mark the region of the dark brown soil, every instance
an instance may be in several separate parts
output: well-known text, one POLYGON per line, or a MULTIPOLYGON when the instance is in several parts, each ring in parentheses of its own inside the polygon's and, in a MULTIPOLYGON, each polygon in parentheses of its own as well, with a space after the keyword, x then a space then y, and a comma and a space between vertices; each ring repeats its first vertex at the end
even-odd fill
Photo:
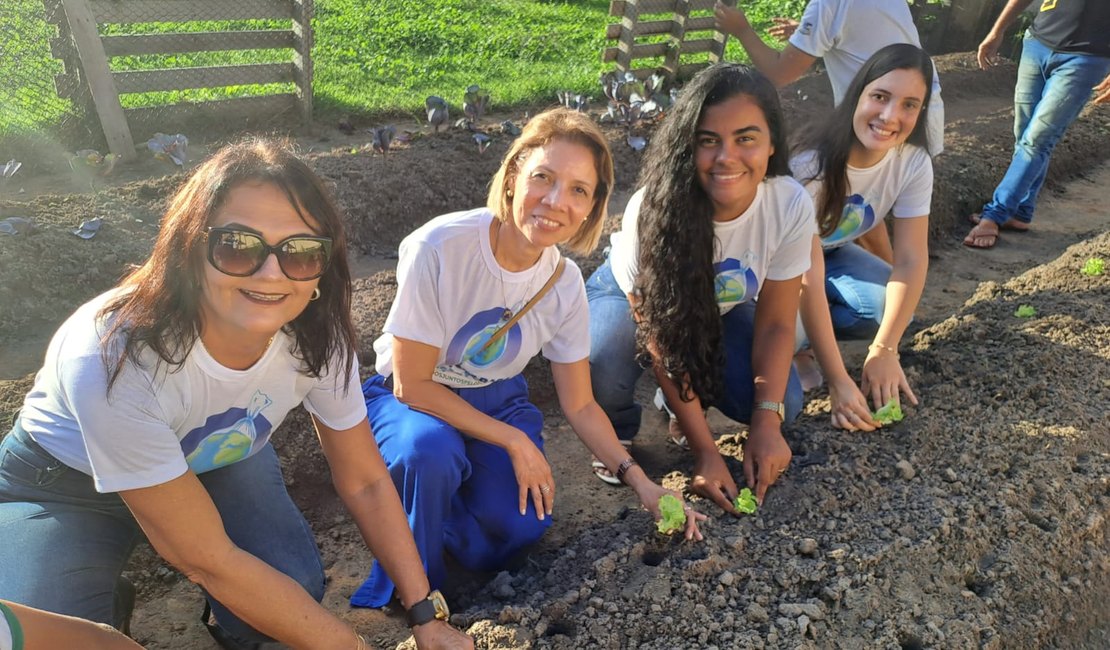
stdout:
MULTIPOLYGON (((606 488, 589 474, 587 453, 557 412, 548 372, 539 360, 527 370, 535 399, 548 414, 548 452, 561 488, 555 526, 529 557, 499 576, 457 575, 452 588, 456 621, 488 648, 855 648, 864 647, 943 648, 1110 647, 1106 601, 1110 594, 1110 561, 1106 560, 1110 464, 1109 275, 1088 279, 1076 270, 1088 256, 1110 257, 1110 213, 1105 204, 1110 167, 1104 165, 1110 107, 1091 109, 1071 129, 1057 149, 1033 234, 1005 236, 990 253, 963 249, 966 213, 979 209, 1006 167, 1013 145, 1011 101, 1015 67, 978 71, 970 53, 939 57, 947 115, 945 153, 936 160, 929 284, 904 358, 921 403, 903 423, 878 435, 845 434, 828 426, 827 398, 818 391, 790 435, 796 461, 758 515, 739 519, 711 514, 703 544, 660 544, 652 538, 650 522, 627 490, 606 488), (1033 304, 1038 316, 1023 320, 1012 315, 1018 304, 1033 304)), ((39 226, 33 235, 0 236, 0 422, 7 422, 26 394, 53 329, 80 303, 113 285, 128 266, 148 256, 164 202, 185 175, 160 176, 147 162, 93 183, 60 177, 18 178, 0 198, 0 217, 27 216, 39 226), (69 231, 93 216, 105 220, 101 233, 81 241, 69 231)), ((324 125, 300 143, 315 168, 333 184, 358 250, 355 313, 365 367, 395 291, 391 259, 402 237, 431 216, 484 204, 488 183, 510 141, 495 126, 506 114, 488 122, 494 143, 481 155, 467 132, 428 134, 409 124, 417 135, 385 157, 370 153, 368 133, 345 136, 324 125)), ((392 647, 408 635, 398 618, 386 612, 347 609, 346 598, 367 572, 371 558, 330 488, 327 469, 304 413, 297 412, 275 439, 292 494, 308 515, 324 551, 331 583, 324 603, 383 646, 392 647)), ((141 591, 132 631, 148 648, 215 648, 199 624, 200 593, 143 547, 129 569, 141 591)), ((680 488, 687 481, 692 459, 663 445, 664 421, 648 414, 634 452, 650 474, 680 488)), ((794 125, 818 117, 829 104, 828 80, 813 75, 783 91, 785 108, 794 125)), ((639 156, 610 128, 619 179, 608 228, 615 228, 638 173, 639 156)), ((713 414, 722 449, 738 472, 740 426, 713 414)), ((587 274, 602 258, 600 251, 580 262, 587 274)), ((848 345, 848 362, 859 364, 860 349, 848 345)))

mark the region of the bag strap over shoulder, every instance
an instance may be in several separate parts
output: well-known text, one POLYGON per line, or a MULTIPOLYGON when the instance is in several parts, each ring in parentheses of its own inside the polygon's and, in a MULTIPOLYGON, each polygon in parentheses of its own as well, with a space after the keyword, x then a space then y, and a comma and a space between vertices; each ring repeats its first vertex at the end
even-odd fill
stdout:
POLYGON ((482 353, 508 331, 516 323, 536 304, 540 301, 543 297, 554 285, 562 274, 566 264, 566 259, 561 257, 556 267, 546 283, 537 292, 528 302, 497 330, 491 336, 475 354, 478 355, 482 353))

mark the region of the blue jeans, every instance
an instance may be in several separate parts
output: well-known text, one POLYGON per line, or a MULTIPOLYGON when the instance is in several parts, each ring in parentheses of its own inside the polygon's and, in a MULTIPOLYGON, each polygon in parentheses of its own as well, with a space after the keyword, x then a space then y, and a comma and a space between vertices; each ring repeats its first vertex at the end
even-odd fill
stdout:
MULTIPOLYGON (((31 439, 18 423, 0 444, 0 527, 5 537, 0 546, 0 598, 55 612, 119 626, 121 614, 114 592, 117 581, 142 531, 121 498, 116 493, 97 494, 90 476, 62 464, 31 439)), ((270 444, 246 460, 198 476, 222 516, 227 535, 238 546, 296 580, 318 601, 324 596, 325 577, 318 549, 309 526, 286 492, 276 454, 270 444)), ((220 604, 209 598, 218 623, 230 636, 242 641, 269 641, 268 637, 252 629, 220 604)))
MULTIPOLYGON (((411 409, 396 399, 385 378, 377 374, 364 381, 363 390, 374 435, 402 501, 413 535, 432 588, 441 588, 446 577, 445 551, 468 569, 483 571, 500 570, 517 552, 539 540, 551 523, 551 517, 539 521, 530 498, 524 515, 519 511, 519 490, 511 460, 503 448, 467 436, 439 418, 411 409)), ((528 399, 528 386, 522 374, 483 387, 452 389, 475 409, 524 432, 543 453, 543 416, 528 399)), ((378 607, 387 605, 394 592, 394 583, 375 559, 369 576, 350 599, 353 606, 378 607)))
POLYGON ((1090 97, 1092 88, 1110 72, 1110 58, 1066 52, 1054 52, 1028 33, 1024 39, 1014 97, 1015 127, 1015 150, 1010 164, 992 199, 982 210, 982 217, 1002 225, 1011 218, 1026 223, 1032 222, 1037 197, 1044 181, 1052 151, 1070 124, 1075 120, 1090 97))
MULTIPOLYGON (((591 354, 590 358, 591 380, 595 398, 611 421, 618 437, 623 440, 631 440, 639 430, 642 408, 634 400, 635 385, 644 370, 636 359, 636 325, 631 316, 627 297, 617 284, 607 259, 586 282, 590 314, 591 354)), ((723 393, 714 406, 731 419, 744 423, 749 422, 754 401, 754 379, 751 362, 756 305, 752 300, 734 307, 721 317, 725 364, 723 370, 723 393)), ((791 367, 785 398, 786 422, 792 422, 803 407, 803 392, 796 371, 791 367)))
POLYGON ((824 251, 825 271, 825 287, 834 331, 838 338, 855 339, 872 338, 877 331, 883 316, 885 306, 886 288, 891 272, 891 266, 881 259, 865 250, 855 243, 849 243, 840 247, 824 251))

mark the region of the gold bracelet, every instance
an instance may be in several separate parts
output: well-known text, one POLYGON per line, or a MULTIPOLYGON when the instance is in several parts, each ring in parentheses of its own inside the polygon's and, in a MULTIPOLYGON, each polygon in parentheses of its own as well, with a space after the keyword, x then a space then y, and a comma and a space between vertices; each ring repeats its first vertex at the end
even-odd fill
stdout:
POLYGON ((868 346, 868 350, 877 349, 881 351, 887 351, 893 354, 896 358, 900 358, 897 348, 878 342, 874 342, 868 346))
POLYGON ((359 634, 356 632, 356 650, 367 650, 366 640, 359 634))

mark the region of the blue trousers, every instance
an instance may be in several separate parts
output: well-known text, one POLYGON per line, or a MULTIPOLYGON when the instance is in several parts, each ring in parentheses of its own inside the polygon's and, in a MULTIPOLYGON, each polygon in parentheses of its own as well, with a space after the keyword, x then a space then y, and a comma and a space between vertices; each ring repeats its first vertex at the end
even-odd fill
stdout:
MULTIPOLYGON (((119 626, 121 614, 115 595, 117 580, 142 532, 118 493, 97 494, 90 476, 62 464, 31 439, 18 423, 0 445, 0 527, 4 536, 0 548, 0 598, 50 611, 119 626)), ((230 539, 238 546, 297 581, 318 601, 323 598, 325 583, 324 570, 312 532, 304 518, 286 492, 276 454, 270 444, 245 460, 198 476, 219 511, 230 539)), ((221 628, 234 638, 245 641, 271 640, 248 626, 218 602, 208 598, 221 628)))
POLYGON ((886 262, 853 242, 840 247, 824 251, 825 271, 825 289, 834 330, 838 338, 851 339, 864 339, 873 337, 880 326, 885 308, 886 288, 892 269, 886 262))
MULTIPOLYGON (((525 514, 519 512, 519 491, 511 461, 504 449, 467 436, 437 417, 411 409, 397 400, 383 377, 377 374, 364 381, 363 390, 374 435, 401 498, 418 549, 432 588, 442 587, 446 576, 444 553, 450 553, 463 567, 486 572, 499 569, 516 553, 537 541, 551 524, 550 516, 540 522, 530 499, 525 514)), ((542 452, 543 414, 528 400, 528 386, 522 375, 481 387, 454 389, 461 398, 480 412, 523 431, 542 452)), ((395 585, 375 559, 368 578, 350 599, 353 606, 382 607, 390 602, 395 585)))
MULTIPOLYGON (((631 440, 639 431, 642 409, 634 400, 635 386, 644 370, 636 360, 635 325, 626 295, 617 284, 608 259, 592 274, 586 284, 590 313, 591 354, 590 359, 591 379, 595 398, 611 421, 618 437, 623 440, 631 440)), ((721 317, 725 364, 723 370, 724 394, 712 405, 734 420, 745 423, 750 421, 754 400, 754 377, 751 360, 754 335, 755 301, 748 301, 734 307, 721 317)), ((792 422, 803 408, 803 392, 796 372, 792 366, 785 395, 786 422, 792 422)))
POLYGON ((1110 58, 1067 52, 1055 52, 1027 33, 1024 39, 1014 97, 1015 127, 1015 146, 1011 163, 989 202, 982 210, 982 217, 1002 224, 1011 218, 1026 223, 1032 222, 1037 197, 1044 181, 1053 149, 1090 98, 1092 88, 1105 77, 1110 69, 1110 58))

